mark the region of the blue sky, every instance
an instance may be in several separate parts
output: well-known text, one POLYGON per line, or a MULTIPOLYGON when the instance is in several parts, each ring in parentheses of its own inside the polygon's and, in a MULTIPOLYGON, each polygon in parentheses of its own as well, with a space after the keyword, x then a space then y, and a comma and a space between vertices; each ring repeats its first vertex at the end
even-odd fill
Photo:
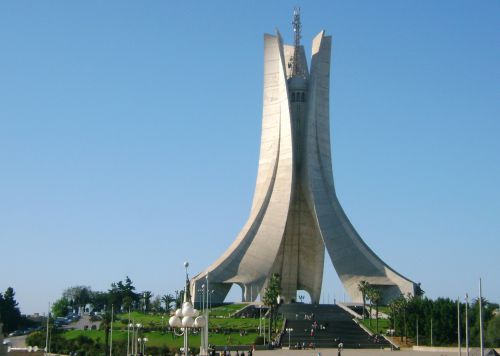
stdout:
MULTIPOLYGON (((69 286, 84 284, 100 291, 129 274, 138 289, 164 295, 182 287, 184 260, 190 260, 192 276, 213 262, 230 245, 249 214, 257 169, 262 105, 263 34, 279 28, 287 42, 292 42, 291 17, 295 4, 302 8, 303 41, 309 53, 312 36, 323 29, 334 38, 331 86, 331 120, 334 179, 341 204, 364 240, 392 267, 419 283, 429 297, 477 295, 477 279, 483 276, 485 297, 500 302, 500 275, 498 266, 500 246, 500 65, 500 2, 494 0, 472 1, 423 0, 345 1, 212 1, 208 2, 126 1, 19 1, 0 2, 0 291, 14 286, 23 313, 42 312, 69 286)), ((342 300, 344 293, 329 261, 325 265, 323 301, 342 300)))

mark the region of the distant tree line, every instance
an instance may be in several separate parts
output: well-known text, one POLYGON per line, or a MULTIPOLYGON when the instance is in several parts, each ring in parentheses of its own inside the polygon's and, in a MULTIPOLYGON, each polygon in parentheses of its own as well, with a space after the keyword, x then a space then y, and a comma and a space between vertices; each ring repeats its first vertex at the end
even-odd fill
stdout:
MULTIPOLYGON (((398 335, 416 338, 418 324, 419 344, 426 345, 431 345, 431 333, 433 345, 453 345, 458 343, 458 310, 460 310, 460 334, 461 344, 465 345, 466 320, 465 315, 466 304, 447 298, 438 298, 434 300, 425 297, 401 296, 390 303, 390 321, 398 335)), ((489 347, 498 347, 500 343, 500 315, 498 315, 498 304, 492 303, 482 298, 482 311, 484 331, 484 344, 489 347)), ((469 345, 476 347, 480 344, 480 334, 479 299, 475 299, 467 307, 468 311, 469 345)))
POLYGON ((111 310, 111 305, 116 312, 140 311, 148 313, 152 312, 154 313, 167 312, 175 308, 179 308, 182 303, 184 291, 175 291, 174 294, 158 295, 155 296, 151 291, 145 291, 137 292, 132 280, 127 275, 124 280, 111 283, 110 288, 106 291, 93 291, 90 286, 75 286, 65 289, 61 297, 52 304, 52 313, 57 317, 63 317, 71 313, 81 313, 89 309, 95 312, 103 312, 111 310))
MULTIPOLYGON (((65 338, 62 331, 54 329, 51 333, 49 348, 52 352, 55 352, 68 355, 73 354, 85 356, 100 356, 109 354, 109 345, 103 344, 99 338, 95 340, 88 336, 84 335, 79 335, 74 338, 65 338)), ((26 345, 33 346, 44 347, 46 340, 45 332, 36 332, 29 335, 26 340, 26 345)), ((147 345, 147 353, 151 355, 174 355, 176 351, 176 348, 169 348, 165 346, 159 347, 147 345)), ((113 340, 113 355, 125 355, 127 352, 127 344, 126 340, 113 340)))
MULTIPOLYGON (((466 304, 447 298, 438 298, 434 300, 424 297, 424 292, 418 283, 415 295, 402 295, 390 302, 388 306, 389 312, 389 322, 395 336, 399 336, 402 342, 404 338, 410 338, 416 343, 417 331, 418 326, 418 337, 420 345, 456 345, 458 341, 458 310, 460 310, 460 326, 461 332, 460 336, 462 345, 465 345, 466 320, 465 315, 466 304)), ((500 320, 499 305, 482 298, 482 311, 484 331, 484 342, 487 347, 500 347, 500 320)), ((361 281, 358 285, 358 289, 362 295, 363 303, 363 318, 369 316, 371 324, 373 306, 375 306, 376 331, 378 332, 378 321, 379 317, 378 308, 383 296, 383 290, 372 285, 365 281, 361 281), (366 301, 370 301, 367 314, 366 301)), ((479 315, 479 300, 475 299, 467 307, 469 331, 469 346, 478 347, 480 342, 479 329, 480 322, 479 315)))
POLYGON ((15 293, 13 287, 8 287, 4 293, 0 293, 0 321, 3 325, 3 333, 6 334, 23 327, 33 326, 35 323, 23 316, 22 316, 19 308, 18 303, 15 299, 15 293))

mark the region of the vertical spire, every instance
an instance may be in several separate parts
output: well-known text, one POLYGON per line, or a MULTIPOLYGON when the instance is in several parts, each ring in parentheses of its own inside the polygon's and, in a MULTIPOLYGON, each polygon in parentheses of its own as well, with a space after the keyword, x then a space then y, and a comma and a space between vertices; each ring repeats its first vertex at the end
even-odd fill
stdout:
POLYGON ((300 44, 301 34, 300 7, 295 7, 294 10, 292 25, 293 25, 294 37, 294 54, 292 60, 292 71, 291 75, 292 77, 300 74, 300 71, 298 61, 299 50, 300 44))

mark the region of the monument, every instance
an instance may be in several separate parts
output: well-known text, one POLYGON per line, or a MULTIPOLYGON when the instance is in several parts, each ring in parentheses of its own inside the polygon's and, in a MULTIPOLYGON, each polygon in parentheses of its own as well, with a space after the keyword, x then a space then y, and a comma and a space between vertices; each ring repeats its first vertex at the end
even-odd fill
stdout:
POLYGON ((264 36, 264 76, 262 128, 258 173, 250 216, 233 243, 222 256, 204 271, 191 279, 191 294, 195 300, 200 297, 194 292, 200 289, 208 274, 213 303, 223 302, 232 285, 237 283, 242 289, 242 301, 254 301, 264 290, 269 279, 273 273, 280 273, 282 291, 280 296, 285 303, 294 302, 298 290, 308 291, 313 303, 319 303, 322 285, 325 247, 345 289, 353 301, 361 301, 358 283, 363 280, 381 289, 384 303, 403 293, 414 294, 416 285, 387 265, 367 246, 348 219, 337 198, 333 181, 330 136, 329 110, 330 63, 332 40, 323 30, 313 39, 311 65, 308 69, 304 47, 300 44, 301 34, 300 10, 295 9, 293 22, 294 45, 284 45, 280 33, 264 36))

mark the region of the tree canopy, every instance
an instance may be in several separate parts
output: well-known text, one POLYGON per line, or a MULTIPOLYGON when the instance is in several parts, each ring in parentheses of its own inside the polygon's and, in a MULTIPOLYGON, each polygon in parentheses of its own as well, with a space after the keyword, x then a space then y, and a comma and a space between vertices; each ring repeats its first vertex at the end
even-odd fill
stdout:
POLYGON ((263 301, 264 304, 269 307, 270 311, 270 318, 273 325, 276 318, 277 311, 279 303, 278 299, 281 292, 281 277, 278 273, 274 273, 269 280, 264 292, 263 301))
POLYGON ((3 324, 3 332, 8 333, 15 330, 19 328, 23 321, 21 315, 18 303, 15 299, 15 293, 13 287, 8 287, 4 294, 0 293, 0 320, 3 324))

